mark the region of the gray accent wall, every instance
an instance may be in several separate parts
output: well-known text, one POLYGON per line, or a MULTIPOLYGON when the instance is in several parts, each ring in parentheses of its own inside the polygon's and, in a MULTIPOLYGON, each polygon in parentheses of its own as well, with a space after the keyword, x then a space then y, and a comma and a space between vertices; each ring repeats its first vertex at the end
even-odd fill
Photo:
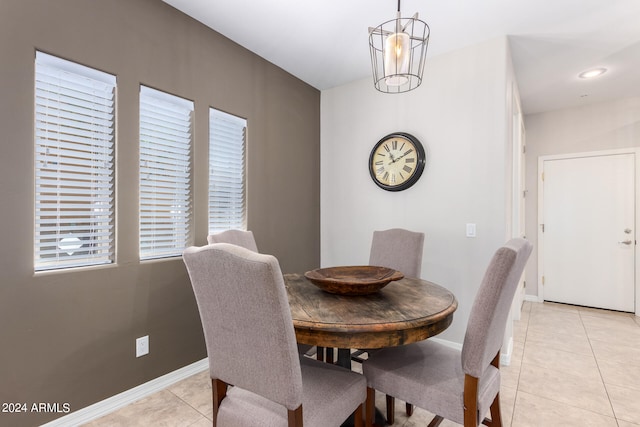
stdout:
MULTIPOLYGON (((303 272, 320 265, 320 92, 159 0, 0 0, 0 235, 4 244, 0 250, 0 402, 25 402, 68 403, 74 411, 207 357, 198 312, 182 258, 140 262, 138 258, 138 85, 142 84, 189 99, 195 102, 194 195, 193 244, 206 245, 208 172, 208 110, 210 106, 248 119, 248 227, 253 231, 260 251, 276 255, 284 272, 303 272), (117 75, 116 162, 116 262, 109 266, 39 273, 33 271, 34 237, 34 150, 33 131, 34 59, 36 49, 117 75), (135 359, 135 337, 150 335, 150 355, 135 359)), ((0 425, 25 426, 38 425, 64 414, 0 414, 0 425)))

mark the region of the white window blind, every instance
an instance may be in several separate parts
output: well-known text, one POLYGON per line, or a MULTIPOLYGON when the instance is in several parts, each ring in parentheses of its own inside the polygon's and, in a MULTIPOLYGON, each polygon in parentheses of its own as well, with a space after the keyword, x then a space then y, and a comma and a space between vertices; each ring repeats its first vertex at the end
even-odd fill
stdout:
POLYGON ((192 196, 190 171, 191 167, 192 124, 193 102, 156 90, 141 86, 140 97, 140 176, 139 197, 140 259, 147 259, 182 255, 182 251, 190 243, 190 223, 192 196))
POLYGON ((114 262, 114 101, 116 80, 114 76, 37 51, 35 65, 35 235, 34 266, 36 271, 101 264, 114 262))
POLYGON ((214 109, 210 109, 209 177, 209 234, 229 229, 246 229, 245 188, 245 158, 246 120, 214 109))

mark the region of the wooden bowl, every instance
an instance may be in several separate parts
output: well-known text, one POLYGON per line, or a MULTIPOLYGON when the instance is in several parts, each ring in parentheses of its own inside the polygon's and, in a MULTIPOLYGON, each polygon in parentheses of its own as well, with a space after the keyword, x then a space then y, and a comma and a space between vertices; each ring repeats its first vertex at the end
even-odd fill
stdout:
POLYGON ((392 281, 400 280, 404 277, 403 273, 390 268, 375 266, 338 266, 340 267, 321 268, 306 272, 305 277, 312 283, 326 292, 343 295, 365 295, 377 292, 392 281))

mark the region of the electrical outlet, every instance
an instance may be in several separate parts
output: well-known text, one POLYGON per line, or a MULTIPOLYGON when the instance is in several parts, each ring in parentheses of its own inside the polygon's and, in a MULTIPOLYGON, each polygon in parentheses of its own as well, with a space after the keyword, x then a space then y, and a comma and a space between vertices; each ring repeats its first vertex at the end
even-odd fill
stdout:
POLYGON ((149 353, 149 336, 142 336, 144 337, 137 338, 136 341, 136 357, 140 357, 145 355, 149 353))

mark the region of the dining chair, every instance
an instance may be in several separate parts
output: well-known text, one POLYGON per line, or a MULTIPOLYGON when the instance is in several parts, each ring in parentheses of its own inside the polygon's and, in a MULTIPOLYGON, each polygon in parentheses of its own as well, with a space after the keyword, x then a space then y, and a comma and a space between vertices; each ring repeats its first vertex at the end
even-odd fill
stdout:
POLYGON ((278 261, 273 255, 260 254, 233 244, 219 243, 201 247, 191 247, 184 250, 183 257, 194 291, 205 337, 213 395, 213 426, 338 426, 353 413, 356 425, 362 427, 362 411, 366 396, 366 380, 362 375, 337 366, 320 362, 298 354, 293 324, 283 277, 278 261))
POLYGON ((407 277, 411 277, 420 278, 424 243, 424 233, 411 231, 399 228, 394 228, 382 231, 374 231, 370 250, 369 265, 381 266, 391 268, 401 272, 407 277))
MULTIPOLYGON (((419 278, 421 274, 421 270, 423 255, 424 240, 425 236, 424 233, 397 228, 380 231, 374 231, 373 234, 369 260, 369 265, 381 266, 393 269, 401 272, 407 277, 419 278)), ((353 352, 351 356, 352 360, 361 363, 365 360, 362 356, 371 350, 360 349, 353 352)), ((388 395, 386 398, 387 406, 387 413, 393 418, 394 398, 388 395)), ((411 416, 414 408, 407 402, 406 407, 407 416, 411 416)))
POLYGON ((366 412, 366 425, 371 427, 376 390, 409 402, 437 415, 428 426, 437 427, 444 418, 468 427, 483 424, 496 427, 502 426, 499 395, 500 385, 500 351, 509 312, 516 289, 532 249, 531 243, 521 238, 514 238, 497 250, 490 262, 472 306, 463 345, 462 351, 428 340, 397 347, 386 348, 372 354, 363 364, 363 372, 368 381, 366 412), (489 409, 492 419, 483 418, 489 409))
MULTIPOLYGON (((220 243, 228 243, 237 245, 246 248, 255 252, 259 252, 252 231, 248 230, 247 231, 235 229, 225 230, 225 231, 209 235, 207 238, 209 244, 220 243)), ((307 354, 312 350, 314 346, 305 344, 297 344, 299 354, 307 354)))
POLYGON ((217 233, 208 235, 207 239, 209 244, 218 243, 229 243, 244 247, 255 252, 259 252, 252 231, 247 231, 235 229, 231 229, 217 233))

